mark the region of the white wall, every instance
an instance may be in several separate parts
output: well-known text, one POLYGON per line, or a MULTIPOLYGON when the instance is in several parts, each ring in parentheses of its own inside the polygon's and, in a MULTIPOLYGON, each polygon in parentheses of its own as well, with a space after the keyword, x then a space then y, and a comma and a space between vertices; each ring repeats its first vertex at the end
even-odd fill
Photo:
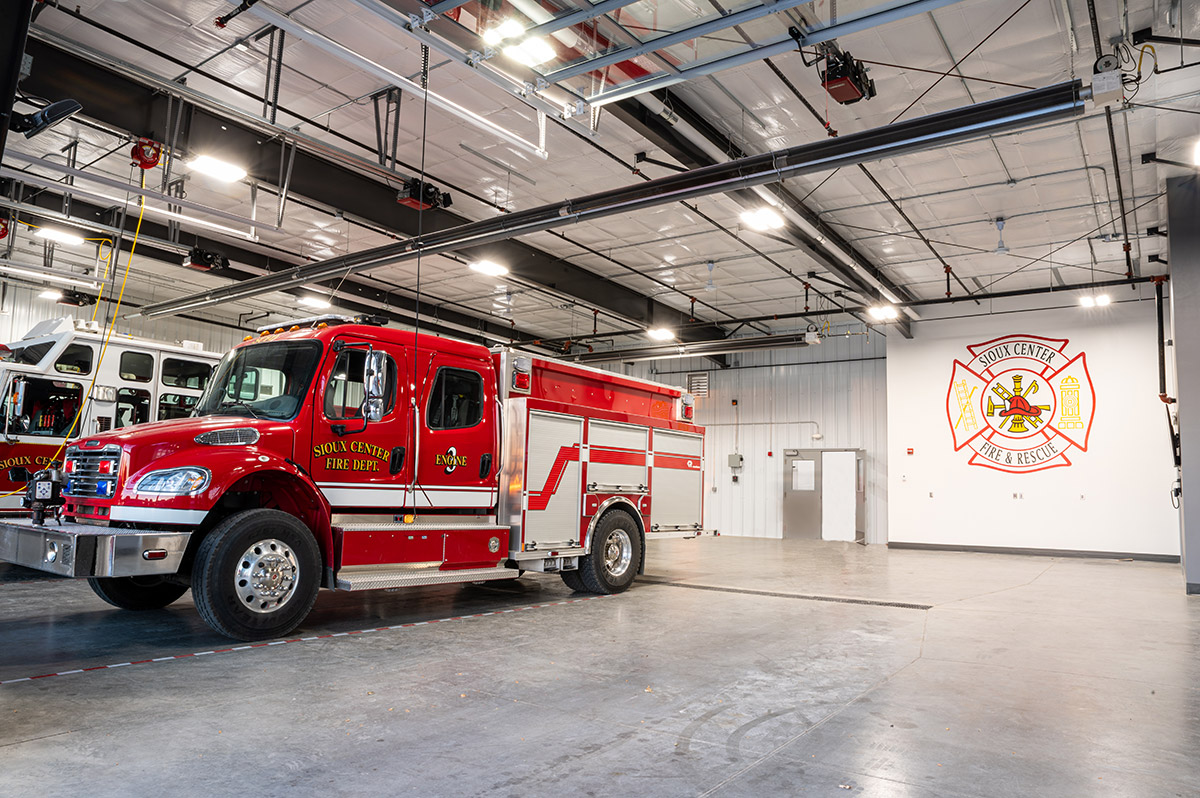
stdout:
POLYGON ((705 359, 662 360, 609 368, 674 385, 683 385, 687 371, 707 371, 710 375, 710 397, 697 400, 697 421, 706 427, 706 484, 705 527, 718 529, 722 535, 782 537, 783 448, 863 448, 867 458, 867 543, 887 541, 887 502, 885 338, 876 332, 869 335, 832 336, 819 346, 729 356, 733 368, 723 370, 705 359), (726 456, 738 450, 745 459, 738 484, 733 484, 726 456), (813 441, 814 426, 803 421, 817 421, 825 438, 813 441), (730 403, 735 398, 739 403, 735 410, 730 403))
MULTIPOLYGON (((75 307, 60 305, 53 301, 39 298, 40 289, 5 283, 3 301, 0 305, 0 342, 17 341, 37 323, 44 320, 65 317, 91 319, 93 306, 75 307)), ((117 319, 116 332, 170 342, 189 340, 201 342, 206 350, 223 353, 242 339, 244 333, 225 327, 172 317, 158 318, 117 319)), ((100 320, 108 309, 107 303, 102 303, 97 316, 100 320)))
POLYGON ((1076 306, 916 323, 913 340, 890 338, 887 363, 889 482, 889 537, 890 541, 965 546, 1015 547, 1178 555, 1179 546, 1178 516, 1168 497, 1175 476, 1163 406, 1158 397, 1155 309, 1145 290, 1134 296, 1128 291, 1115 292, 1116 305, 1086 311, 1076 306), (1087 452, 1070 451, 1071 466, 1014 475, 968 464, 969 448, 955 452, 945 408, 954 360, 970 361, 966 346, 1017 333, 1069 339, 1068 352, 1084 351, 1096 393, 1096 409, 1087 452))

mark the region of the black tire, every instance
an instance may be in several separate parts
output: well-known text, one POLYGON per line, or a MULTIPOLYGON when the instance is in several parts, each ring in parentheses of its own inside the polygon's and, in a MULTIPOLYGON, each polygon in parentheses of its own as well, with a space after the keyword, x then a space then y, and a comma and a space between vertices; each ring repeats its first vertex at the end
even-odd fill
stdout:
POLYGON ((579 575, 587 591, 599 594, 611 594, 623 592, 631 585, 636 575, 641 559, 642 542, 638 525, 628 512, 613 508, 602 517, 593 532, 590 551, 580 559, 579 575))
POLYGON ((144 576, 140 577, 88 578, 89 587, 103 600, 116 608, 139 611, 160 609, 169 605, 184 595, 189 590, 187 586, 166 581, 164 576, 144 576))
POLYGON ((565 585, 574 592, 586 592, 587 589, 578 570, 562 571, 560 576, 565 585))
POLYGON ((192 572, 192 586, 195 605, 205 623, 222 635, 244 641, 257 641, 286 635, 302 623, 314 604, 320 586, 321 558, 317 543, 308 528, 294 516, 274 509, 254 509, 230 516, 209 532, 199 546, 192 572))

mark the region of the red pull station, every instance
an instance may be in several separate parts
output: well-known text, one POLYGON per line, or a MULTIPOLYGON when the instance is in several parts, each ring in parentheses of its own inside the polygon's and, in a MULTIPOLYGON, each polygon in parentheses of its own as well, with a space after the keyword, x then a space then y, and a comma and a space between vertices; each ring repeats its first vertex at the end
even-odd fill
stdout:
POLYGON ((910 456, 914 454, 914 449, 910 447, 911 448, 907 448, 907 455, 911 455, 910 456))

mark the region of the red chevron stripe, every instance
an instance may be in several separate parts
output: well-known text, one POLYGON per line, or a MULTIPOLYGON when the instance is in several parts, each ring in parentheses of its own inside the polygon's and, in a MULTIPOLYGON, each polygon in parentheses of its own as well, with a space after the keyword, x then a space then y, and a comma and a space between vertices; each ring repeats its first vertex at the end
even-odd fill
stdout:
POLYGON ((540 491, 530 492, 528 509, 532 511, 545 510, 559 487, 567 464, 571 462, 578 462, 580 455, 579 445, 561 447, 549 473, 545 484, 540 491))

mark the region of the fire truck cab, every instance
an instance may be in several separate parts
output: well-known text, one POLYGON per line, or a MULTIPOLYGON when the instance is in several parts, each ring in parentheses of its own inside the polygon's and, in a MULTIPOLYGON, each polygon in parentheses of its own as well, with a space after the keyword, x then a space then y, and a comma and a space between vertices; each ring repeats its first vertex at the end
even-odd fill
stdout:
POLYGON ((304 621, 319 589, 360 590, 514 578, 524 571, 554 572, 572 589, 608 594, 625 590, 643 566, 646 539, 702 535, 703 430, 693 424, 693 400, 677 388, 499 348, 394 330, 360 320, 325 317, 250 337, 223 358, 190 416, 83 436, 66 450, 63 527, 0 524, 0 559, 68 576, 86 577, 103 600, 129 610, 165 606, 190 589, 203 620, 226 636, 251 641, 284 635, 304 621))
POLYGON ((40 471, 56 454, 60 459, 66 438, 118 429, 149 421, 189 416, 220 356, 192 342, 175 344, 113 333, 102 360, 100 356, 106 340, 98 322, 63 318, 38 323, 19 341, 0 346, 0 382, 4 399, 0 409, 0 495, 0 509, 20 508, 24 482, 10 479, 10 471, 40 471))

